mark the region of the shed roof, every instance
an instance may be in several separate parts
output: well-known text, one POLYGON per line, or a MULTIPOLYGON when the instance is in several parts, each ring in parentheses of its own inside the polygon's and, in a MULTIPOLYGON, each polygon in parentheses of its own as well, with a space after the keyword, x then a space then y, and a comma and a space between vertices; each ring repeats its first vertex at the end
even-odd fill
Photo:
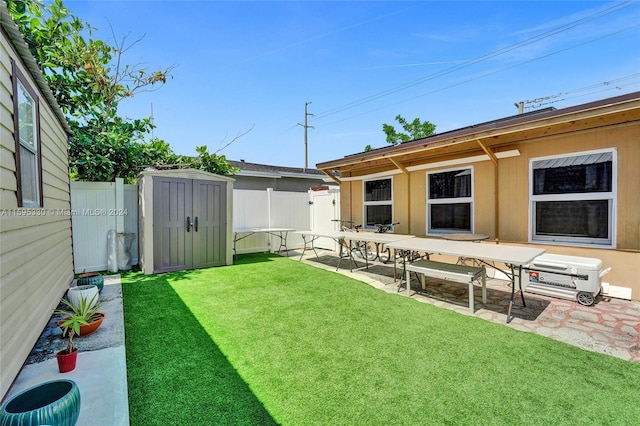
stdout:
POLYGON ((143 179, 146 177, 165 177, 189 179, 212 180, 231 182, 236 180, 227 176, 223 176, 197 169, 188 169, 178 169, 156 170, 148 170, 143 172, 138 175, 138 179, 143 179))
POLYGON ((235 175, 240 176, 267 177, 276 178, 289 177, 307 179, 323 179, 325 176, 323 172, 317 169, 288 167, 245 162, 244 160, 239 161, 229 160, 228 161, 230 165, 241 170, 235 175))
POLYGON ((40 68, 30 51, 28 46, 18 28, 14 22, 4 2, 0 2, 0 27, 6 35, 20 57, 24 65, 38 86, 40 91, 47 102, 51 106, 56 117, 66 132, 70 135, 72 131, 57 101, 44 77, 40 68))
POLYGON ((405 168, 412 165, 454 154, 469 153, 485 153, 490 149, 495 152, 500 150, 502 146, 521 141, 535 140, 542 137, 615 124, 640 120, 640 91, 561 109, 550 108, 503 118, 442 133, 398 145, 346 156, 340 159, 315 164, 317 168, 328 174, 337 171, 343 173, 375 168, 405 168))

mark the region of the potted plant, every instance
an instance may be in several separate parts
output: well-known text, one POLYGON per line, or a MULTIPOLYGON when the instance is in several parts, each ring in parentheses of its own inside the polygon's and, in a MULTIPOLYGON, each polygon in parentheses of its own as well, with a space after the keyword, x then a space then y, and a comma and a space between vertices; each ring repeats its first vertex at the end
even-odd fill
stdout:
POLYGON ((78 286, 91 285, 95 285, 98 289, 100 293, 104 286, 104 277, 98 272, 84 272, 78 276, 76 284, 78 286))
POLYGON ((88 301, 82 297, 75 304, 68 300, 62 298, 62 302, 67 308, 58 309, 56 313, 66 315, 56 323, 63 331, 63 336, 67 337, 70 330, 68 326, 65 332, 64 323, 73 317, 79 318, 79 331, 75 331, 75 336, 82 336, 90 334, 97 330, 100 326, 105 318, 105 314, 98 311, 103 302, 95 303, 96 294, 88 301))
POLYGON ((76 306, 64 298, 61 302, 67 307, 56 309, 55 313, 65 315, 58 323, 62 331, 64 336, 68 338, 68 343, 66 348, 56 353, 60 372, 64 373, 75 369, 78 349, 73 345, 73 337, 81 335, 81 326, 88 326, 98 321, 101 323, 105 315, 97 311, 101 304, 95 302, 96 295, 90 300, 81 297, 76 306))
POLYGON ((79 285, 74 287, 70 287, 67 292, 66 298, 71 304, 77 307, 82 299, 87 300, 91 300, 93 304, 96 304, 99 298, 99 290, 97 286, 93 285, 79 285))

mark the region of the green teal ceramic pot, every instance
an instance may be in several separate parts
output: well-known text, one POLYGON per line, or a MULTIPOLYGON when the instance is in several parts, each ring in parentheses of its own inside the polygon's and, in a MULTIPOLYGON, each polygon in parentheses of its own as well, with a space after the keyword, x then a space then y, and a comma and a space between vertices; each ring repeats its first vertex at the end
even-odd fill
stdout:
POLYGON ((43 425, 74 426, 77 422, 80 410, 80 394, 78 386, 73 380, 61 379, 42 383, 27 389, 10 398, 1 408, 0 417, 0 426, 28 426, 43 425))
POLYGON ((81 275, 77 280, 77 286, 88 285, 93 285, 97 286, 99 291, 101 292, 104 286, 104 278, 101 274, 97 273, 88 273, 82 275, 88 275, 83 277, 81 275))

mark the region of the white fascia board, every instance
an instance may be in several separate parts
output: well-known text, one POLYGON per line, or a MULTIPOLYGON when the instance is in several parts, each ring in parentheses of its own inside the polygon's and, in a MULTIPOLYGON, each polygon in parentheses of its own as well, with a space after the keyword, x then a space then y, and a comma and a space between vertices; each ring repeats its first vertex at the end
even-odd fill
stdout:
POLYGON ((234 175, 239 176, 255 177, 270 178, 274 178, 278 179, 281 178, 281 175, 277 173, 268 172, 248 171, 242 171, 242 170, 237 173, 234 175))
POLYGON ((241 171, 237 173, 236 172, 236 176, 259 177, 280 179, 281 178, 295 178, 302 179, 323 180, 326 175, 312 175, 303 173, 281 172, 271 172, 249 171, 241 171))
MULTIPOLYGON (((453 165, 458 165, 462 164, 475 163, 485 161, 490 161, 489 155, 484 154, 475 156, 437 162, 407 167, 408 172, 446 167, 453 165)), ((355 177, 343 177, 339 179, 342 181, 352 181, 367 180, 380 177, 385 177, 402 173, 402 170, 393 170, 355 177)), ((518 149, 495 153, 495 156, 499 159, 519 156, 520 153, 518 149)))
POLYGON ((282 172, 280 176, 285 177, 307 179, 319 180, 324 179, 325 175, 323 173, 322 175, 316 174, 311 175, 311 174, 300 173, 282 172))

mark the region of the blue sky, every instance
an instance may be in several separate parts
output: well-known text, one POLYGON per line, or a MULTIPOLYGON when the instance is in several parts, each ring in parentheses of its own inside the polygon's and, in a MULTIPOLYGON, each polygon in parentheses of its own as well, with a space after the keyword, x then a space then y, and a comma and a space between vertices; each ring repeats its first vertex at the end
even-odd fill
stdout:
POLYGON ((66 1, 65 5, 75 14, 98 29, 97 37, 109 41, 126 37, 130 42, 145 36, 124 55, 125 63, 140 64, 150 70, 174 66, 172 79, 158 91, 142 93, 120 105, 120 113, 136 119, 154 114, 154 135, 167 141, 178 154, 195 155, 195 146, 207 145, 211 153, 228 144, 238 135, 249 131, 221 151, 230 160, 303 168, 305 159, 303 122, 305 102, 309 102, 308 139, 308 166, 363 151, 367 143, 375 148, 386 146, 382 123, 397 125, 393 117, 399 114, 412 121, 415 117, 435 123, 437 133, 516 114, 515 102, 525 101, 526 110, 551 106, 560 108, 640 90, 640 2, 558 1, 412 1, 127 1, 66 1))

